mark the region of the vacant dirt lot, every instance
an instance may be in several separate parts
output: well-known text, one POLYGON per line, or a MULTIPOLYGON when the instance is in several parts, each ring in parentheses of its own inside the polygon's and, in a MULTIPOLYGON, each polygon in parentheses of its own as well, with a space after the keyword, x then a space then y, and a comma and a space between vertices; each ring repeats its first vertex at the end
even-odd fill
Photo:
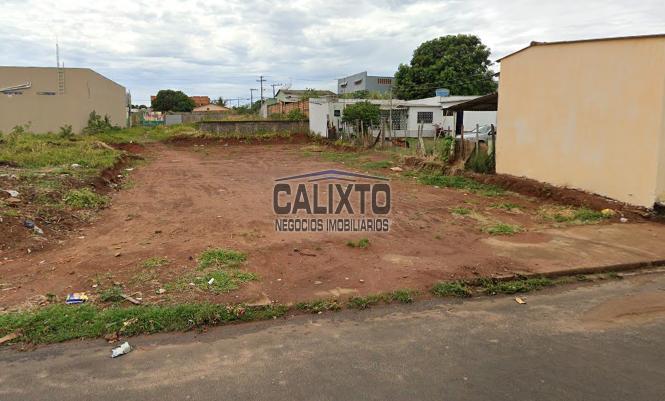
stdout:
POLYGON ((23 250, 4 251, 0 263, 0 307, 11 309, 41 302, 48 293, 61 299, 69 292, 86 291, 94 297, 114 285, 150 304, 207 300, 217 302, 284 303, 321 298, 361 295, 405 288, 426 291, 437 280, 545 271, 582 266, 595 266, 665 258, 665 229, 659 224, 644 222, 618 223, 619 215, 590 225, 576 226, 543 218, 543 211, 549 207, 540 200, 509 193, 489 196, 480 192, 423 185, 404 172, 393 172, 377 161, 390 159, 379 151, 354 157, 354 167, 320 153, 307 152, 305 145, 153 144, 142 150, 149 161, 130 172, 126 188, 113 196, 112 205, 100 213, 96 220, 56 245, 28 254, 23 250), (391 178, 393 200, 391 232, 378 234, 288 234, 275 232, 272 205, 273 179, 328 168, 344 168, 382 174, 391 178), (183 277, 196 274, 197 255, 211 247, 237 250, 248 254, 242 269, 257 274, 260 279, 243 284, 238 290, 218 295, 190 285, 170 285, 183 277), (482 230, 500 223, 522 227, 522 233, 498 236, 482 230), (366 236, 371 244, 364 249, 347 246, 349 240, 356 241, 366 236), (148 258, 168 258, 161 267, 145 267, 148 258), (160 287, 168 290, 158 295, 160 287))

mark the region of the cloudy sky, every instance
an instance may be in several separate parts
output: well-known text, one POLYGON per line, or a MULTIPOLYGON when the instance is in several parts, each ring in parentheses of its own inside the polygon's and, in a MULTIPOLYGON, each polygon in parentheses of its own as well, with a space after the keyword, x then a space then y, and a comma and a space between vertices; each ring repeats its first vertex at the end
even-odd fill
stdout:
MULTIPOLYGON (((258 88, 258 75, 266 75, 268 83, 291 84, 293 88, 336 89, 336 78, 366 70, 375 75, 393 75, 399 63, 408 63, 413 51, 420 43, 446 34, 473 33, 492 49, 493 60, 521 48, 533 40, 548 41, 614 36, 665 33, 665 1, 661 0, 538 0, 422 0, 288 0, 217 0, 213 1, 147 0, 0 0, 0 65, 55 66, 55 38, 60 42, 61 58, 67 67, 89 67, 125 86, 131 91, 134 103, 149 104, 149 96, 162 88, 180 89, 191 95, 200 95, 249 98, 249 88, 258 88)), ((269 86, 264 95, 272 95, 269 86)))

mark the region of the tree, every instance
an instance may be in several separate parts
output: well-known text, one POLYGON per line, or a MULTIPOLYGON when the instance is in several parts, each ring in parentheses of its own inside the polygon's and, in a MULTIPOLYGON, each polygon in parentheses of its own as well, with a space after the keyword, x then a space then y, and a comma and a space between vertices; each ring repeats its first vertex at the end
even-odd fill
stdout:
POLYGON ((359 124, 361 121, 365 127, 374 126, 378 125, 380 120, 380 109, 378 105, 365 101, 349 105, 344 109, 344 113, 342 119, 343 122, 359 124))
POLYGON ((393 89, 395 97, 407 100, 430 97, 434 96, 435 88, 448 88, 453 95, 483 95, 496 91, 497 85, 493 78, 493 71, 488 68, 493 64, 489 59, 490 49, 485 46, 476 35, 448 35, 421 44, 414 52, 409 66, 401 63, 395 75, 395 83, 393 89))
POLYGON ((213 103, 218 105, 221 106, 225 106, 226 102, 221 96, 217 98, 219 99, 214 100, 213 103))
POLYGON ((302 110, 295 108, 297 109, 293 109, 287 113, 286 118, 287 120, 294 121, 302 121, 307 120, 307 116, 305 114, 302 110))
POLYGON ((191 112, 194 109, 195 105, 194 101, 181 91, 167 90, 161 90, 157 93, 156 97, 152 102, 152 108, 157 111, 191 112))

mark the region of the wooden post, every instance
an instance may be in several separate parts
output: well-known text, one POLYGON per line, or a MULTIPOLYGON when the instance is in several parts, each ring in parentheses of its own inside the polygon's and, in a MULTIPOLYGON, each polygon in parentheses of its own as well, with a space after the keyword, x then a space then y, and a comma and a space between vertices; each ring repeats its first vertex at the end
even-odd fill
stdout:
POLYGON ((476 128, 475 143, 475 149, 476 155, 478 155, 479 149, 479 124, 476 124, 476 128))

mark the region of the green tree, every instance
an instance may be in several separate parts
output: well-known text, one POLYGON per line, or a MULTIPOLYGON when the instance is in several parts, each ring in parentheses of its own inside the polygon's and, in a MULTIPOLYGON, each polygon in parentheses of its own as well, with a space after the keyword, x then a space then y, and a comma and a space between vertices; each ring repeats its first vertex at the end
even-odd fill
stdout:
POLYGON ((218 105, 220 106, 224 106, 226 105, 226 101, 221 96, 217 98, 219 99, 214 100, 213 103, 218 105))
POLYGON ((414 52, 409 66, 401 63, 395 75, 395 83, 393 89, 395 97, 407 100, 430 97, 434 96, 435 88, 448 88, 453 95, 483 95, 496 91, 497 85, 493 78, 493 71, 488 68, 493 64, 489 59, 490 49, 485 46, 476 35, 448 35, 421 44, 414 52))
POLYGON ((380 107, 367 101, 360 102, 346 106, 342 119, 345 122, 358 124, 362 121, 365 127, 372 125, 377 126, 380 120, 380 107))
POLYGON ((152 102, 152 108, 157 111, 191 112, 194 109, 195 105, 194 101, 181 91, 167 90, 161 90, 157 93, 156 97, 152 102))
POLYGON ((307 117, 303 111, 299 109, 293 109, 287 113, 286 117, 288 120, 295 121, 302 121, 307 120, 307 117))

